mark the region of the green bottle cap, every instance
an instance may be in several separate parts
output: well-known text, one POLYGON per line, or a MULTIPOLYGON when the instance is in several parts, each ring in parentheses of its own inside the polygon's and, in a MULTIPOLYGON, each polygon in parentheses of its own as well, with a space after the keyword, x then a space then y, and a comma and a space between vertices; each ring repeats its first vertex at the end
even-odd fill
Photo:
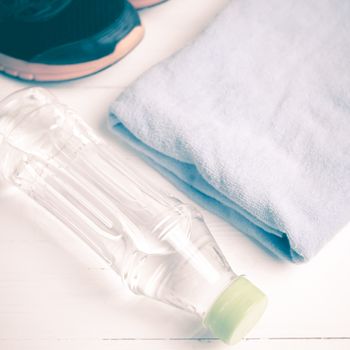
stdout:
POLYGON ((205 317, 204 324, 210 329, 213 334, 228 344, 234 344, 240 341, 254 326, 260 318, 265 310, 267 303, 267 297, 260 290, 244 277, 240 276, 233 281, 222 293, 216 300, 205 317))

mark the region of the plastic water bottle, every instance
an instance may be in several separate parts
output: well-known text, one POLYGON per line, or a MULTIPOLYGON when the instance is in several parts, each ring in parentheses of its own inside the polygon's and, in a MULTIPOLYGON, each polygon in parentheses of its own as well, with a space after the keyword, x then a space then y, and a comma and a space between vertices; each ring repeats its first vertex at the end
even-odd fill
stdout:
POLYGON ((110 265, 133 292, 150 297, 198 315, 213 334, 228 343, 236 343, 250 330, 263 313, 267 300, 264 294, 244 277, 236 275, 229 266, 199 213, 195 208, 180 201, 156 188, 125 166, 116 152, 98 138, 75 112, 58 102, 55 97, 44 89, 35 87, 14 93, 0 103, 0 172, 4 178, 19 188, 67 225, 110 265))

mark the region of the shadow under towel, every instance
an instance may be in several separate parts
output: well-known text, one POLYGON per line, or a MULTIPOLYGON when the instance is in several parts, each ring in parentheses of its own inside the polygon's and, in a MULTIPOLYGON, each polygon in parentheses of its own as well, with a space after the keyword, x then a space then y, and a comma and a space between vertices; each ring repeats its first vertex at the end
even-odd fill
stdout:
POLYGON ((142 154, 152 165, 200 204, 224 218, 239 229, 257 240, 275 254, 296 261, 303 261, 310 258, 349 221, 350 213, 350 2, 342 0, 236 0, 231 2, 206 30, 192 43, 173 56, 152 68, 121 94, 111 106, 110 123, 113 131, 120 135, 142 154))

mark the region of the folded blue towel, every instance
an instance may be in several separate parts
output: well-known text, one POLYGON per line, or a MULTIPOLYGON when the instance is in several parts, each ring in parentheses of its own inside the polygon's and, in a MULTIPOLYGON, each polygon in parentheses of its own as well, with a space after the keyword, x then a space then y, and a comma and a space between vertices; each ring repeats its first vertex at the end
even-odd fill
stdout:
POLYGON ((234 0, 195 41, 172 57, 155 66, 117 98, 111 108, 110 122, 113 130, 141 152, 150 163, 200 204, 221 216, 238 228, 260 242, 277 255, 296 261, 306 260, 316 254, 325 243, 349 221, 350 213, 350 2, 342 0, 234 0))

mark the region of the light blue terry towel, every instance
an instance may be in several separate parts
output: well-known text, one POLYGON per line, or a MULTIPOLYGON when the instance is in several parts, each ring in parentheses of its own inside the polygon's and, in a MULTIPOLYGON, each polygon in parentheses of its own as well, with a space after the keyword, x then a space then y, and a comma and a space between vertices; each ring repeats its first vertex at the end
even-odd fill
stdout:
POLYGON ((124 92, 112 105, 110 121, 114 131, 142 153, 151 164, 199 203, 219 215, 278 255, 297 261, 307 260, 319 251, 322 246, 348 222, 350 217, 350 0, 234 0, 195 41, 172 57, 155 66, 124 92))

